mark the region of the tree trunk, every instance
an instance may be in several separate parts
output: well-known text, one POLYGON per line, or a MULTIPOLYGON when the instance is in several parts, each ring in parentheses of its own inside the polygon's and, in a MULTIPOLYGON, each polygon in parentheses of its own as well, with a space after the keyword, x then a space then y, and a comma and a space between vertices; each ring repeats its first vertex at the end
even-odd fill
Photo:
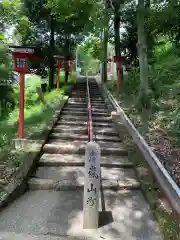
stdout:
POLYGON ((137 45, 139 58, 140 72, 140 89, 139 96, 142 102, 140 103, 142 107, 142 116, 141 114, 142 119, 142 123, 143 127, 142 129, 145 134, 148 130, 148 123, 149 111, 148 107, 145 107, 146 103, 144 102, 148 102, 148 95, 149 91, 148 86, 148 65, 147 52, 147 48, 145 36, 144 22, 145 18, 145 11, 144 0, 138 0, 137 17, 138 41, 137 45))
POLYGON ((109 20, 107 10, 108 8, 106 0, 104 3, 105 5, 105 25, 103 33, 103 47, 104 51, 103 58, 103 81, 106 82, 107 80, 107 58, 108 42, 108 34, 109 20))
POLYGON ((121 57, 120 42, 120 18, 119 11, 116 9, 114 13, 114 30, 115 34, 114 38, 115 46, 115 53, 116 57, 119 57, 117 58, 121 57))
POLYGON ((103 67, 103 81, 106 82, 107 80, 107 55, 108 41, 108 33, 106 28, 104 28, 104 36, 103 40, 104 50, 103 67))
POLYGON ((54 46, 55 42, 54 37, 54 21, 52 16, 50 16, 50 22, 51 20, 50 24, 51 28, 50 43, 50 53, 49 66, 50 70, 49 77, 49 88, 50 90, 54 88, 54 69, 55 71, 54 66, 54 55, 53 57, 54 51, 54 46))
MULTIPOLYGON (((115 35, 114 35, 115 51, 115 56, 118 58, 122 57, 121 56, 121 50, 120 35, 120 15, 119 10, 116 6, 114 9, 115 9, 114 12, 114 31, 115 35)), ((121 65, 121 79, 123 78, 123 74, 122 67, 121 65)))

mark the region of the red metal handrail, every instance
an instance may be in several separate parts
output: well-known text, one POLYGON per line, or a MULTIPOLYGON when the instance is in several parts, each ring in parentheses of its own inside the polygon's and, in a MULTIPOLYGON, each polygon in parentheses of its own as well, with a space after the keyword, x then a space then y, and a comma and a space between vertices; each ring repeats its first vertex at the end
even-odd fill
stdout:
POLYGON ((93 140, 93 133, 92 118, 92 111, 90 97, 89 87, 88 78, 87 79, 87 105, 88 119, 87 123, 88 133, 88 140, 91 141, 93 140))

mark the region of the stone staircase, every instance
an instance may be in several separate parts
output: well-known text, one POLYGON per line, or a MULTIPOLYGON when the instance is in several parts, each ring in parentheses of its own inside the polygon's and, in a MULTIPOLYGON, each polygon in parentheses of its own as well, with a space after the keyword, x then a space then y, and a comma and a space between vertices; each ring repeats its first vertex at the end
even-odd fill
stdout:
MULTIPOLYGON (((40 160, 37 170, 29 181, 29 190, 63 190, 83 189, 84 185, 84 162, 85 146, 88 140, 87 129, 87 117, 86 82, 79 84, 74 88, 67 104, 64 108, 57 123, 53 129, 49 139, 44 148, 44 152, 40 160)), ((113 123, 104 101, 101 96, 100 91, 96 83, 90 83, 90 92, 92 107, 92 115, 94 138, 99 144, 101 148, 101 167, 102 185, 103 189, 113 189, 117 190, 122 189, 139 189, 140 185, 135 176, 132 163, 130 163, 127 157, 127 153, 113 127, 113 123)))
POLYGON ((84 163, 85 147, 88 140, 87 132, 86 83, 81 81, 74 88, 68 102, 59 117, 59 119, 53 129, 49 139, 44 146, 43 153, 38 163, 37 170, 32 175, 28 182, 29 191, 20 197, 0 213, 0 239, 5 240, 25 240, 103 240, 117 240, 121 239, 126 240, 162 240, 156 222, 153 217, 147 203, 142 196, 139 183, 136 178, 132 163, 128 159, 127 152, 116 133, 110 118, 110 114, 107 109, 105 103, 101 97, 100 90, 95 82, 90 82, 90 93, 92 102, 93 112, 92 118, 93 122, 94 139, 98 142, 101 148, 101 187, 99 197, 99 228, 95 230, 83 230, 83 199, 84 177, 84 163))

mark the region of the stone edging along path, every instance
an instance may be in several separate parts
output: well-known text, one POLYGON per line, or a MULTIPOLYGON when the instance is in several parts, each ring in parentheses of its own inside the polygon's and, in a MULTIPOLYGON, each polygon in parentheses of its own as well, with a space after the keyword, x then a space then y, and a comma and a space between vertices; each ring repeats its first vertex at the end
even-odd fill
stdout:
MULTIPOLYGON (((58 117, 61 111, 68 100, 68 96, 62 98, 59 104, 54 107, 54 113, 52 117, 52 121, 50 123, 48 127, 48 130, 43 140, 25 140, 23 144, 28 150, 26 156, 25 155, 26 158, 14 173, 10 182, 5 188, 5 193, 1 196, 0 197, 0 211, 10 203, 20 196, 21 195, 27 190, 27 180, 31 174, 32 172, 36 167, 36 165, 39 160, 40 156, 41 156, 44 144, 46 143, 48 139, 52 129, 56 123, 58 119, 58 117)), ((74 86, 70 86, 68 90, 67 96, 68 95, 69 95, 73 87, 74 86)))

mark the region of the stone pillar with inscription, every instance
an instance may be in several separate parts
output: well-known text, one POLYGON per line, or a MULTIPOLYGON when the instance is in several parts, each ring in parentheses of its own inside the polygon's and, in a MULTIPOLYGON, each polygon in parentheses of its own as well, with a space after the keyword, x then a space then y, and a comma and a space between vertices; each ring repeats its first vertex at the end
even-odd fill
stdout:
POLYGON ((100 180, 100 156, 101 154, 99 145, 95 142, 91 141, 89 142, 88 142, 86 146, 85 157, 85 175, 84 192, 84 196, 83 217, 83 228, 86 229, 94 229, 98 228, 99 221, 99 200, 100 180))

